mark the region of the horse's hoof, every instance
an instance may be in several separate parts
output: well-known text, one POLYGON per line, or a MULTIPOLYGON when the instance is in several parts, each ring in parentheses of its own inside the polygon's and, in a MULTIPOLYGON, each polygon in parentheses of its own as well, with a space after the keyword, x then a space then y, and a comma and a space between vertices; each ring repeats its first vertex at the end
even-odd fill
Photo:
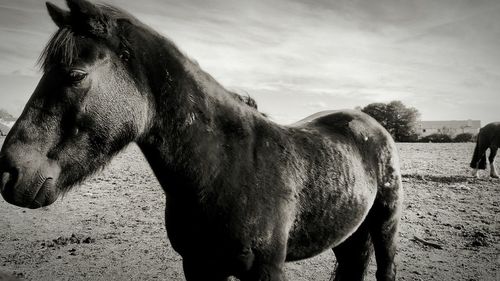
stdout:
POLYGON ((499 178, 499 176, 495 168, 492 168, 490 171, 490 177, 493 178, 499 178))

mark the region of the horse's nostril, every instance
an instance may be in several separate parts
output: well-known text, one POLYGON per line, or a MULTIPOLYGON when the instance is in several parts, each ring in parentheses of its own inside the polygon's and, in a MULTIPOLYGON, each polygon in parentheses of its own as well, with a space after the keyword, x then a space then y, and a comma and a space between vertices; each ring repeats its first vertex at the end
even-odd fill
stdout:
POLYGON ((4 190, 4 189, 8 183, 11 178, 11 174, 7 172, 3 172, 5 173, 2 173, 2 177, 1 181, 0 190, 2 193, 4 190))
POLYGON ((1 176, 0 191, 3 193, 7 191, 10 188, 14 187, 16 183, 17 179, 16 173, 8 172, 3 172, 1 176))

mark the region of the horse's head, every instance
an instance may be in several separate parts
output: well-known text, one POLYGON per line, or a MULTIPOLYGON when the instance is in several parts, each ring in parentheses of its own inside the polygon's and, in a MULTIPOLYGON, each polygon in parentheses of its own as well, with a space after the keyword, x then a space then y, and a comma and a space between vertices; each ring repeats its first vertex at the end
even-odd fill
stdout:
POLYGON ((48 13, 59 28, 47 45, 40 58, 44 73, 23 112, 5 140, 0 156, 1 193, 7 202, 23 207, 36 208, 53 203, 59 195, 104 166, 118 152, 129 143, 138 139, 146 128, 148 121, 149 103, 147 98, 148 92, 139 86, 146 78, 131 74, 132 53, 127 44, 127 29, 132 23, 116 15, 120 12, 105 6, 97 6, 83 0, 68 0, 69 11, 63 10, 47 2, 48 13))

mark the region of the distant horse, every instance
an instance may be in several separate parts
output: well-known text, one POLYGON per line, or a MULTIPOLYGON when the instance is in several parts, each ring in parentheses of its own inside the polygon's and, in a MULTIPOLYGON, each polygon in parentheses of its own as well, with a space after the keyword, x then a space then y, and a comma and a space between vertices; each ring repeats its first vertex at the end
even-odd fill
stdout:
POLYGON ((395 280, 396 272, 395 261, 397 231, 403 195, 397 150, 391 137, 375 120, 360 112, 352 111, 321 112, 290 126, 277 125, 256 110, 255 102, 229 92, 178 50, 174 44, 121 10, 105 5, 95 5, 83 0, 68 0, 69 12, 47 3, 48 12, 59 28, 44 50, 40 59, 44 74, 20 117, 5 140, 0 156, 1 192, 6 201, 22 207, 35 208, 51 204, 62 194, 103 167, 130 142, 137 142, 166 194, 166 229, 172 246, 182 257, 186 280, 225 280, 231 275, 243 280, 285 280, 283 269, 285 262, 307 258, 333 248, 338 264, 333 280, 363 280, 373 248, 376 256, 378 280, 395 280))
POLYGON ((500 146, 500 122, 494 122, 488 124, 480 129, 477 139, 476 145, 474 151, 472 160, 469 167, 473 168, 473 176, 478 177, 479 175, 479 169, 486 170, 486 151, 489 147, 490 153, 488 158, 490 165, 490 176, 493 178, 500 178, 496 170, 494 163, 494 159, 496 155, 497 151, 500 146))

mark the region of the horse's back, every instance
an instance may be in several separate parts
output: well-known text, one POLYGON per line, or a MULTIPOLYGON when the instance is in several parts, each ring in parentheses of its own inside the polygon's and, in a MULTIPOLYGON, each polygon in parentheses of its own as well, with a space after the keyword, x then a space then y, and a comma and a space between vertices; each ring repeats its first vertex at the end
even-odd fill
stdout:
POLYGON ((493 145, 498 146, 496 147, 500 146, 500 122, 493 122, 486 125, 480 129, 478 136, 479 136, 478 140, 481 139, 486 140, 487 143, 493 145))
POLYGON ((394 141, 386 129, 381 126, 377 121, 368 115, 360 111, 354 110, 338 110, 334 111, 325 111, 314 114, 292 125, 301 128, 318 130, 326 137, 334 140, 343 139, 358 149, 359 153, 368 169, 373 169, 376 171, 379 184, 386 184, 396 177, 400 177, 399 172, 399 162, 398 153, 394 141))
POLYGON ((325 111, 314 114, 293 124, 292 126, 307 128, 317 128, 324 132, 333 135, 341 135, 347 137, 351 137, 358 143, 365 143, 370 139, 369 143, 379 142, 382 141, 382 145, 389 143, 393 143, 392 137, 390 135, 377 121, 368 115, 360 111, 354 110, 336 110, 334 111, 325 111))

